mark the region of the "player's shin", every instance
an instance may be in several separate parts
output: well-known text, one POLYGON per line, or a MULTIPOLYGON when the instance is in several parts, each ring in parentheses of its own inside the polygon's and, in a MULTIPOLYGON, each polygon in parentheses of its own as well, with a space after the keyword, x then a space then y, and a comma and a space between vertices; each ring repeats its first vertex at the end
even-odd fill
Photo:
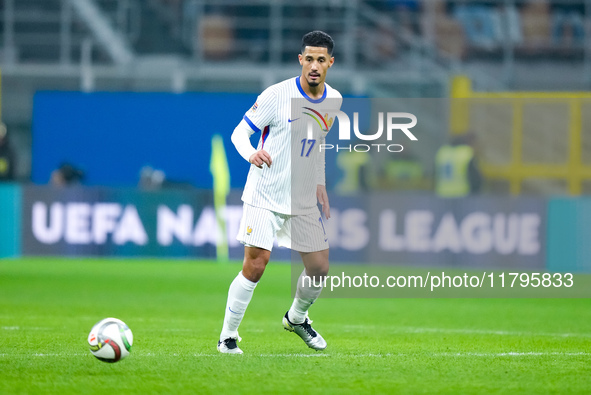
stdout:
POLYGON ((296 294, 292 305, 288 313, 289 320, 296 324, 303 323, 310 307, 316 300, 319 296, 323 288, 324 279, 316 277, 308 276, 304 269, 298 280, 296 294))
POLYGON ((238 328, 244 316, 247 307, 252 297, 255 288, 257 284, 245 278, 241 271, 230 285, 223 326, 220 336, 220 340, 222 341, 229 338, 238 338, 238 328))

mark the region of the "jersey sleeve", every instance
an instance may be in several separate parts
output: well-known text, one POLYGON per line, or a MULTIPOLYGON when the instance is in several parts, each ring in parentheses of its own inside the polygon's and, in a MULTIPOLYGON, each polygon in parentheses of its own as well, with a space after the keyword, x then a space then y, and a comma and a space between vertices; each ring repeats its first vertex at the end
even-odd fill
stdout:
POLYGON ((277 106, 276 93, 271 89, 267 89, 260 94, 251 109, 247 111, 243 118, 244 120, 254 132, 259 132, 272 123, 275 117, 277 106))
POLYGON ((240 154, 246 161, 250 162, 250 158, 255 152, 256 154, 256 149, 252 145, 249 138, 254 132, 248 125, 244 119, 239 124, 235 129, 231 136, 231 140, 240 154))

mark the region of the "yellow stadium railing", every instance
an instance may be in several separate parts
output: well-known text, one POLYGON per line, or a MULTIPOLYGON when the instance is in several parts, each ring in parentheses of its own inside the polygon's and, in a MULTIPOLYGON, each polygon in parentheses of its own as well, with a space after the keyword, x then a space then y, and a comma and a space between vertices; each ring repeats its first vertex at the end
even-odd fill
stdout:
POLYGON ((521 194, 523 181, 527 179, 558 179, 566 182, 568 193, 572 195, 581 195, 583 182, 591 179, 591 167, 582 162, 582 146, 583 120, 582 107, 585 102, 591 103, 591 92, 476 92, 472 90, 471 81, 467 76, 455 76, 452 81, 451 87, 450 122, 449 126, 451 135, 464 133, 472 129, 471 118, 471 108, 475 102, 484 102, 497 103, 501 100, 509 99, 512 108, 510 161, 503 164, 489 162, 481 160, 480 165, 482 172, 487 179, 508 181, 510 193, 515 196, 521 194), (567 160, 563 163, 528 163, 523 160, 523 133, 524 129, 523 118, 524 105, 537 102, 550 102, 568 106, 567 160))

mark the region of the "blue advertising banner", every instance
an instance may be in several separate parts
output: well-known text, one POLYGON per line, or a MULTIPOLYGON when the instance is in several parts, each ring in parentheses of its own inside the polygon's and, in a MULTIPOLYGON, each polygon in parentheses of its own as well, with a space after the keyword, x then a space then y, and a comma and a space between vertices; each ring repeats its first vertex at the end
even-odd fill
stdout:
POLYGON ((16 184, 0 184, 0 257, 14 257, 20 255, 21 249, 21 203, 22 199, 20 186, 16 184))
MULTIPOLYGON (((230 140, 230 135, 245 113, 255 102, 256 94, 229 94, 195 93, 178 94, 162 93, 122 93, 40 92, 35 95, 33 116, 32 181, 37 184, 48 184, 51 171, 59 167, 62 162, 68 162, 85 171, 84 185, 130 187, 137 186, 141 168, 147 166, 164 171, 167 179, 180 183, 187 183, 199 188, 211 188, 212 180, 208 171, 211 152, 211 141, 214 134, 222 135, 232 175, 232 186, 236 188, 242 187, 248 170, 243 158, 236 152, 230 140)), ((253 145, 260 139, 260 134, 254 134, 253 145)))

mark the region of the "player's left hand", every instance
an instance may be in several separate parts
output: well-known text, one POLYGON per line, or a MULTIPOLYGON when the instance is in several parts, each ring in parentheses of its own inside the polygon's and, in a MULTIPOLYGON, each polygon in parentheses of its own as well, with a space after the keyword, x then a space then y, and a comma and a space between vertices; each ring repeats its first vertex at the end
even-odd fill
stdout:
POLYGON ((322 207, 322 211, 324 214, 326 219, 330 219, 330 208, 329 201, 326 189, 324 185, 317 185, 317 198, 322 207))

